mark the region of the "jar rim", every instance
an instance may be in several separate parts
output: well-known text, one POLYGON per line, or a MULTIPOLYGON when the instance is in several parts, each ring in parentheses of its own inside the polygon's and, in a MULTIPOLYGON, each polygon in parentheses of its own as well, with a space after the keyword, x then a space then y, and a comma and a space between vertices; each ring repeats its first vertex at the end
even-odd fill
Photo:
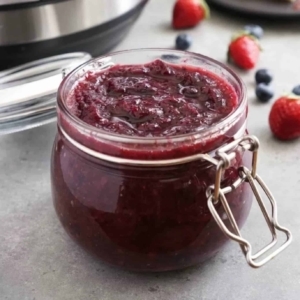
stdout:
POLYGON ((157 144, 169 142, 180 142, 184 141, 188 138, 198 139, 205 136, 210 135, 234 121, 244 110, 247 104, 246 87, 243 81, 231 68, 220 62, 214 59, 204 55, 192 52, 163 48, 136 48, 138 49, 123 50, 114 52, 94 58, 84 63, 73 70, 65 77, 58 88, 57 99, 57 103, 58 107, 67 117, 70 120, 85 132, 89 132, 98 137, 109 141, 127 143, 151 144, 155 143, 157 144), (167 137, 150 137, 128 136, 105 131, 88 124, 83 121, 70 112, 64 101, 64 89, 70 79, 72 78, 86 67, 90 65, 103 63, 109 59, 119 55, 130 54, 136 52, 151 52, 160 53, 160 56, 165 55, 172 55, 176 56, 185 54, 184 55, 188 58, 200 59, 208 62, 226 71, 236 82, 240 88, 239 103, 235 110, 223 119, 209 127, 203 128, 195 132, 167 137))

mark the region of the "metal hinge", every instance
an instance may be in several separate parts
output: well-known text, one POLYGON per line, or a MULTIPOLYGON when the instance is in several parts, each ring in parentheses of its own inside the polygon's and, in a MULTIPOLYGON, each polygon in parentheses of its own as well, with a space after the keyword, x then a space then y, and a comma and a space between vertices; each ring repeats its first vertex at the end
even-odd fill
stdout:
POLYGON ((257 160, 258 156, 259 142, 257 138, 252 136, 246 136, 237 140, 221 148, 216 152, 216 159, 218 160, 215 184, 207 189, 208 203, 208 207, 214 219, 224 234, 229 238, 239 243, 248 263, 251 267, 258 268, 264 265, 288 247, 292 240, 292 235, 290 231, 278 223, 277 212, 277 204, 272 194, 262 179, 257 175, 257 160), (243 183, 249 183, 272 235, 272 241, 258 252, 253 255, 251 243, 243 238, 237 224, 226 198, 226 194, 231 192, 243 183), (239 170, 239 178, 230 186, 221 188, 221 181, 225 170, 229 167, 231 162, 236 156, 236 151, 234 151, 237 147, 241 147, 245 150, 253 152, 252 167, 251 171, 243 165, 239 170), (231 230, 225 225, 217 211, 215 205, 220 202, 221 203, 233 229, 231 230), (262 258, 262 256, 272 249, 274 249, 278 242, 277 232, 283 232, 286 236, 285 242, 279 247, 268 255, 262 258), (271 203, 271 213, 268 212, 258 189, 259 185, 271 203))

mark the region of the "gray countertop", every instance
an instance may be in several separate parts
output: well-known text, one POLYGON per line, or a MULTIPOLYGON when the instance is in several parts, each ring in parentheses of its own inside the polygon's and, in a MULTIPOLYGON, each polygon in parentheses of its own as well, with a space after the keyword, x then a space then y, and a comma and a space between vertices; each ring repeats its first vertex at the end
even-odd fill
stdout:
MULTIPOLYGON (((55 124, 47 125, 33 130, 0 137, 0 300, 68 300, 102 299, 119 300, 148 300, 152 299, 167 300, 221 299, 244 300, 270 299, 275 300, 298 300, 300 291, 300 261, 299 257, 300 243, 300 219, 298 215, 300 211, 299 193, 300 189, 300 141, 282 143, 272 139, 267 122, 270 105, 260 105, 256 103, 254 96, 253 72, 240 73, 248 86, 250 112, 248 129, 260 139, 262 146, 260 157, 259 170, 278 200, 280 222, 292 230, 294 235, 294 242, 284 253, 261 269, 255 270, 248 267, 237 244, 231 242, 213 259, 199 266, 182 271, 160 274, 135 274, 112 268, 93 259, 72 242, 62 229, 54 212, 51 199, 49 179, 50 152, 56 130, 55 124)), ((299 34, 300 24, 295 23, 273 24, 264 24, 266 32, 263 42, 264 51, 259 66, 271 68, 276 73, 275 86, 278 95, 300 83, 300 60, 299 56, 300 42, 299 34)), ((145 47, 172 47, 177 32, 168 28, 173 0, 152 0, 126 39, 117 49, 145 47)), ((211 19, 190 32, 194 39, 193 51, 208 55, 221 61, 225 60, 226 50, 231 34, 249 21, 239 19, 213 12, 211 19)), ((263 244, 267 239, 263 229, 264 224, 258 209, 255 205, 243 233, 253 241, 256 247, 263 244)))

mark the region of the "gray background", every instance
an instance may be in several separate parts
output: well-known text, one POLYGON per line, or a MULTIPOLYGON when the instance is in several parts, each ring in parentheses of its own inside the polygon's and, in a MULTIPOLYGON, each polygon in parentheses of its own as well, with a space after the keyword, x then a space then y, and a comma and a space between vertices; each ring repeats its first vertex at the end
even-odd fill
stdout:
MULTIPOLYGON (((51 148, 56 130, 55 123, 29 131, 0 137, 0 300, 46 300, 50 299, 67 300, 103 299, 120 300, 146 300, 150 299, 173 300, 216 299, 245 300, 269 299, 276 300, 298 300, 300 296, 299 233, 300 147, 300 141, 282 143, 272 139, 267 122, 270 105, 258 105, 254 97, 253 72, 240 74, 248 86, 250 110, 249 128, 252 133, 258 136, 262 145, 259 170, 278 200, 280 222, 293 230, 294 242, 284 253, 262 269, 254 270, 247 266, 238 246, 232 242, 218 256, 206 263, 184 271, 162 274, 135 274, 108 267, 87 255, 68 238, 57 220, 52 205, 49 180, 49 165, 51 148)), ((298 55, 300 47, 299 30, 300 25, 296 23, 265 25, 266 33, 263 43, 264 50, 259 66, 272 68, 276 75, 275 86, 278 95, 289 90, 299 82, 300 59, 298 55)), ((122 49, 142 47, 172 47, 177 33, 169 28, 169 24, 173 0, 151 0, 144 13, 127 38, 117 49, 122 49)), ((225 60, 226 49, 232 33, 245 24, 245 20, 230 17, 213 12, 211 19, 190 32, 194 39, 192 51, 203 53, 221 61, 225 60)), ((257 248, 267 240, 266 229, 258 210, 256 205, 243 232, 251 239, 257 248)))

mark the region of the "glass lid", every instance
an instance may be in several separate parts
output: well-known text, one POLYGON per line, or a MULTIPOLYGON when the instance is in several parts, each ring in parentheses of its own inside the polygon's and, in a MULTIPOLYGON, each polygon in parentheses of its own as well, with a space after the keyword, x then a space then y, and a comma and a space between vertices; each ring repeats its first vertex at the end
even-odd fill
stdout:
POLYGON ((43 125, 52 122, 56 120, 56 93, 59 85, 65 74, 92 58, 88 53, 80 52, 75 52, 46 58, 35 61, 10 69, 0 72, 0 134, 6 134, 24 130, 43 125))

